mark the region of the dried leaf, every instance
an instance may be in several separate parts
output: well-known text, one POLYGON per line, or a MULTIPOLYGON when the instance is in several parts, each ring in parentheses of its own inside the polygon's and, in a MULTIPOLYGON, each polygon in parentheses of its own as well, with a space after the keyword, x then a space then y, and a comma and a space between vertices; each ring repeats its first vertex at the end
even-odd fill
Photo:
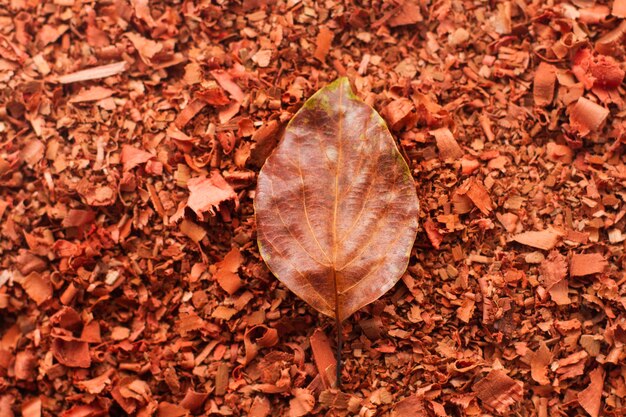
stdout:
POLYGON ((417 229, 418 203, 412 176, 381 117, 352 93, 347 78, 341 78, 318 92, 308 100, 287 127, 283 140, 266 162, 259 175, 255 205, 260 252, 272 272, 290 289, 321 313, 341 320, 380 297, 398 281, 406 268, 417 229))

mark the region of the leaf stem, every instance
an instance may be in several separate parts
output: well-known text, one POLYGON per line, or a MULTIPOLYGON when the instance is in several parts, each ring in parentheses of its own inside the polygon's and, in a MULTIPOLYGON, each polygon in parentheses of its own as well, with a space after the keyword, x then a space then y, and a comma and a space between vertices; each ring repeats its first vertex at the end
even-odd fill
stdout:
POLYGON ((341 389, 341 379, 342 359, 341 355, 343 338, 342 337, 342 330, 341 321, 339 317, 339 312, 336 308, 335 320, 336 340, 337 344, 336 349, 336 387, 341 389))

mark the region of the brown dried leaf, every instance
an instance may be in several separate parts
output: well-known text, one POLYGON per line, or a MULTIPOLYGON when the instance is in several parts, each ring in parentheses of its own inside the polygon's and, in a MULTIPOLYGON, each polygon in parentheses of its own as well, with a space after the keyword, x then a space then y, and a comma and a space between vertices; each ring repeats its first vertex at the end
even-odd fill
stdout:
POLYGON ((382 118, 352 93, 347 78, 341 78, 318 92, 308 100, 287 127, 283 140, 266 162, 259 174, 255 206, 260 252, 273 274, 290 289, 321 313, 341 320, 380 297, 398 281, 406 268, 417 229, 418 203, 413 179, 382 118))

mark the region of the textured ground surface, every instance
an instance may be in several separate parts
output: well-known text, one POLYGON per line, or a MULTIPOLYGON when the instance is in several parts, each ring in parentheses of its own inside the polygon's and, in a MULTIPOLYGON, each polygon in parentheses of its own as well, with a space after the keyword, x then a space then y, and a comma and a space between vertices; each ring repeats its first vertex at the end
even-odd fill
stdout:
POLYGON ((155 1, 1 0, 0 9, 0 416, 38 417, 242 415, 476 416, 623 415, 626 392, 626 278, 623 271, 626 212, 623 82, 626 2, 568 2, 411 0, 391 2, 281 1, 155 1), (342 74, 349 77, 357 94, 383 114, 409 162, 421 202, 420 228, 407 274, 388 294, 345 321, 343 388, 331 388, 333 323, 307 306, 274 279, 258 256, 252 203, 257 172, 279 137, 281 129, 308 96, 342 74))

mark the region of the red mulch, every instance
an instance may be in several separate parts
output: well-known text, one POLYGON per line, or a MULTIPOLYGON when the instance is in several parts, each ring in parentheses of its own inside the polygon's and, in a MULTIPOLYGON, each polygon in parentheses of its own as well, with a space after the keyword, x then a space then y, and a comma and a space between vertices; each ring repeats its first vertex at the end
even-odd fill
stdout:
POLYGON ((282 0, 196 1, 109 0, 100 2, 7 0, 0 3, 0 417, 42 417, 245 415, 258 417, 316 415, 468 416, 489 415, 556 416, 564 415, 621 416, 626 412, 626 287, 625 262, 626 188, 624 56, 626 0, 569 2, 412 0, 354 2, 282 0), (408 272, 392 291, 344 322, 344 369, 342 390, 334 390, 332 324, 280 285, 258 256, 252 203, 257 171, 280 137, 281 129, 310 95, 342 74, 349 76, 356 93, 385 117, 410 164, 421 201, 420 229, 408 272))

